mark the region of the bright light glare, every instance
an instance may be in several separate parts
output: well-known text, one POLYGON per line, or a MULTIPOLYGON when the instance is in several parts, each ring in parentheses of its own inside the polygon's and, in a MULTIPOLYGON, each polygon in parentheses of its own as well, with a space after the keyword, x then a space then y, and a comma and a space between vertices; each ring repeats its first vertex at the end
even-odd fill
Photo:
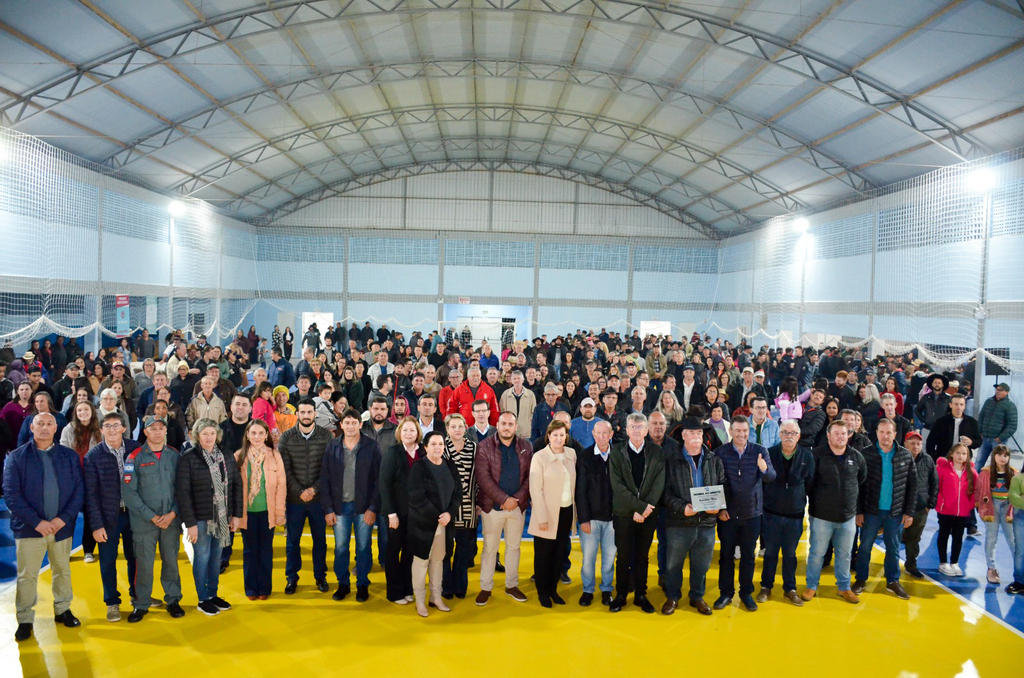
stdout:
POLYGON ((989 168, 979 168, 967 175, 965 183, 968 190, 975 193, 984 193, 989 191, 995 186, 995 175, 989 168))
POLYGON ((805 218, 801 217, 794 220, 793 224, 793 228, 799 232, 806 232, 809 227, 809 221, 805 218))
POLYGON ((187 210, 187 206, 181 201, 176 200, 171 202, 168 206, 168 210, 172 217, 180 217, 184 215, 187 210))

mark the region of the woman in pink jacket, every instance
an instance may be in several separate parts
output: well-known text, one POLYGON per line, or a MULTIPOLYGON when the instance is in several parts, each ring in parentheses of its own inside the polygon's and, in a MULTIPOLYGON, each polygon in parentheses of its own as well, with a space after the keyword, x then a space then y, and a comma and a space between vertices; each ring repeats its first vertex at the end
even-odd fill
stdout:
POLYGON ((273 399, 273 387, 269 382, 265 381, 259 384, 254 390, 252 398, 252 418, 261 420, 266 423, 273 436, 274 440, 278 439, 277 430, 277 423, 275 415, 276 408, 273 399))
POLYGON ((261 419, 254 419, 246 426, 243 444, 235 456, 241 475, 243 494, 243 512, 240 524, 243 540, 243 561, 245 593, 250 600, 266 600, 271 593, 273 562, 272 544, 275 527, 285 525, 286 491, 286 480, 283 460, 279 452, 275 449, 269 426, 261 419))
POLYGON ((936 511, 938 515, 939 527, 937 545, 940 563, 939 572, 948 576, 963 576, 963 572, 958 563, 961 552, 964 534, 969 522, 971 510, 975 507, 978 482, 976 473, 970 460, 971 453, 968 447, 962 443, 957 443, 951 449, 947 456, 939 459, 936 465, 939 479, 939 485, 936 511), (952 538, 952 549, 947 560, 947 548, 952 538))

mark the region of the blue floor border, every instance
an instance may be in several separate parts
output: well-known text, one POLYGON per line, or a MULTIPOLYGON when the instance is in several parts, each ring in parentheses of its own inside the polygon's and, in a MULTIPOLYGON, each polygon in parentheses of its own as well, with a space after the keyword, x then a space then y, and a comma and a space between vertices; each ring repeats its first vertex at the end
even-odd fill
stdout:
MULTIPOLYGON (((1003 588, 1012 581, 1013 564, 1012 555, 1001 535, 998 540, 996 550, 996 564, 1002 578, 1000 586, 988 584, 984 540, 985 527, 983 523, 979 525, 981 532, 980 539, 965 539, 960 563, 965 573, 965 577, 953 578, 938 573, 937 528, 937 518, 934 510, 930 515, 921 540, 921 554, 918 560, 919 567, 926 576, 959 597, 990 614, 1024 637, 1024 595, 1011 595, 1004 592, 1003 588)), ((10 526, 10 514, 4 501, 0 497, 0 584, 12 583, 16 578, 16 562, 14 538, 10 526)), ((81 545, 83 521, 79 515, 73 539, 73 548, 77 549, 81 545)), ((875 545, 882 544, 880 538, 875 545)), ((44 559, 44 567, 49 563, 44 559)))

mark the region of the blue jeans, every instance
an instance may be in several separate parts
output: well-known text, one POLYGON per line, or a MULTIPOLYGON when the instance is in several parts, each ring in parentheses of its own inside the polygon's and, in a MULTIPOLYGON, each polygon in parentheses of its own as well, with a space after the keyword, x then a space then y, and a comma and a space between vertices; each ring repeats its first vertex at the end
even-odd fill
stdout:
POLYGON ((453 539, 446 539, 446 551, 443 565, 442 578, 442 595, 464 597, 468 590, 468 571, 478 551, 477 542, 477 532, 476 527, 470 528, 454 528, 453 539))
POLYGON ((797 561, 796 550, 803 532, 803 519, 786 517, 765 512, 762 517, 761 541, 765 551, 762 567, 761 587, 769 590, 773 589, 778 564, 780 550, 782 555, 782 572, 783 590, 787 592, 796 590, 796 577, 797 561))
POLYGON ((860 547, 856 559, 856 578, 859 582, 863 582, 867 579, 873 545, 879 532, 882 531, 885 548, 884 573, 887 584, 900 581, 899 551, 903 528, 902 523, 903 515, 894 516, 878 513, 866 513, 861 531, 860 547))
POLYGON ((198 538, 193 548, 194 553, 192 567, 199 602, 203 602, 217 596, 219 584, 220 556, 223 547, 219 539, 212 537, 207 530, 208 521, 197 521, 198 538))
POLYGON ((690 560, 690 579, 689 596, 690 600, 702 599, 706 589, 706 575, 712 561, 715 541, 715 527, 666 527, 666 556, 665 589, 667 598, 677 601, 681 599, 682 592, 683 570, 687 556, 690 560))
POLYGON ((117 532, 113 533, 108 532, 106 542, 97 544, 104 600, 105 605, 119 605, 122 601, 118 590, 116 569, 117 563, 119 542, 123 544, 123 549, 127 566, 127 576, 130 598, 135 599, 135 586, 136 562, 129 517, 126 510, 120 509, 118 517, 117 532))
POLYGON ((307 504, 286 504, 286 525, 287 529, 286 550, 286 578, 288 582, 297 582, 302 565, 301 546, 301 539, 305 524, 308 519, 312 535, 312 558, 315 582, 326 579, 326 522, 322 506, 318 500, 307 504))
POLYGON ((839 591, 850 591, 850 558, 856 531, 855 518, 851 517, 847 522, 840 523, 809 517, 810 535, 810 550, 807 562, 806 583, 808 589, 817 590, 819 583, 825 552, 831 542, 834 547, 834 560, 836 581, 839 591))
POLYGON ((369 573, 372 567, 372 551, 371 540, 373 526, 365 523, 363 515, 355 512, 354 502, 347 502, 342 505, 342 512, 337 515, 337 520, 333 528, 335 540, 334 555, 334 571, 340 587, 350 587, 350 542, 353 524, 355 528, 356 544, 356 587, 369 586, 369 573))
POLYGON ((246 528, 242 530, 243 552, 243 577, 246 596, 270 596, 272 589, 273 551, 272 553, 274 529, 269 527, 268 511, 254 512, 249 511, 247 515, 246 528))
POLYGON ((1013 516, 1014 546, 1014 582, 1024 585, 1024 510, 1015 508, 1013 516))
POLYGON ((976 465, 975 463, 976 469, 980 474, 986 464, 993 449, 997 444, 994 438, 983 438, 982 444, 978 450, 978 455, 976 465))
POLYGON ((996 569, 994 556, 999 532, 1001 529, 1012 554, 1015 550, 1015 542, 1013 524, 1007 521, 1008 510, 1010 505, 1008 500, 992 500, 995 515, 993 521, 985 523, 986 532, 985 549, 988 569, 996 569))
POLYGON ((590 520, 590 534, 586 534, 581 530, 579 534, 582 555, 581 576, 584 593, 594 593, 596 586, 595 573, 598 550, 601 550, 601 580, 600 591, 605 592, 612 592, 614 587, 614 567, 616 551, 614 527, 612 521, 604 521, 590 520))

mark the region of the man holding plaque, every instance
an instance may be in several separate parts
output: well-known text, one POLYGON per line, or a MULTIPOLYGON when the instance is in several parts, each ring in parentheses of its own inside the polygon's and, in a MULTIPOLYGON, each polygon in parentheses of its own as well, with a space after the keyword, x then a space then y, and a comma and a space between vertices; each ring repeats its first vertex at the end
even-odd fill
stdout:
POLYGON ((762 568, 761 589, 756 599, 758 603, 766 602, 770 597, 775 580, 780 550, 782 554, 782 576, 784 597, 796 606, 802 606, 803 602, 796 589, 797 547, 803 533, 804 514, 807 501, 807 487, 814 475, 814 459, 811 451, 798 445, 801 435, 801 428, 797 421, 790 419, 780 425, 781 442, 769 448, 770 461, 778 476, 776 481, 765 486, 763 491, 764 507, 761 536, 765 551, 762 568))
POLYGON ((667 557, 665 584, 667 599, 662 608, 662 614, 673 615, 681 596, 682 570, 687 557, 690 562, 689 605, 704 615, 712 615, 712 609, 704 600, 706 574, 710 566, 714 550, 716 517, 719 512, 718 507, 700 511, 692 496, 694 488, 721 487, 725 481, 725 470, 720 458, 703 445, 703 430, 701 420, 688 416, 681 424, 684 445, 682 452, 666 457, 666 479, 663 500, 666 527, 667 557))
POLYGON ((735 547, 740 546, 739 596, 746 610, 757 611, 757 604, 753 598, 756 543, 760 532, 762 511, 762 483, 775 481, 776 473, 770 461, 767 449, 748 440, 750 432, 748 418, 737 414, 730 423, 731 442, 717 448, 714 453, 722 460, 726 477, 724 485, 727 508, 718 513, 718 535, 721 542, 719 563, 720 573, 719 582, 720 596, 713 605, 714 609, 720 610, 730 605, 735 594, 734 563, 735 547))

